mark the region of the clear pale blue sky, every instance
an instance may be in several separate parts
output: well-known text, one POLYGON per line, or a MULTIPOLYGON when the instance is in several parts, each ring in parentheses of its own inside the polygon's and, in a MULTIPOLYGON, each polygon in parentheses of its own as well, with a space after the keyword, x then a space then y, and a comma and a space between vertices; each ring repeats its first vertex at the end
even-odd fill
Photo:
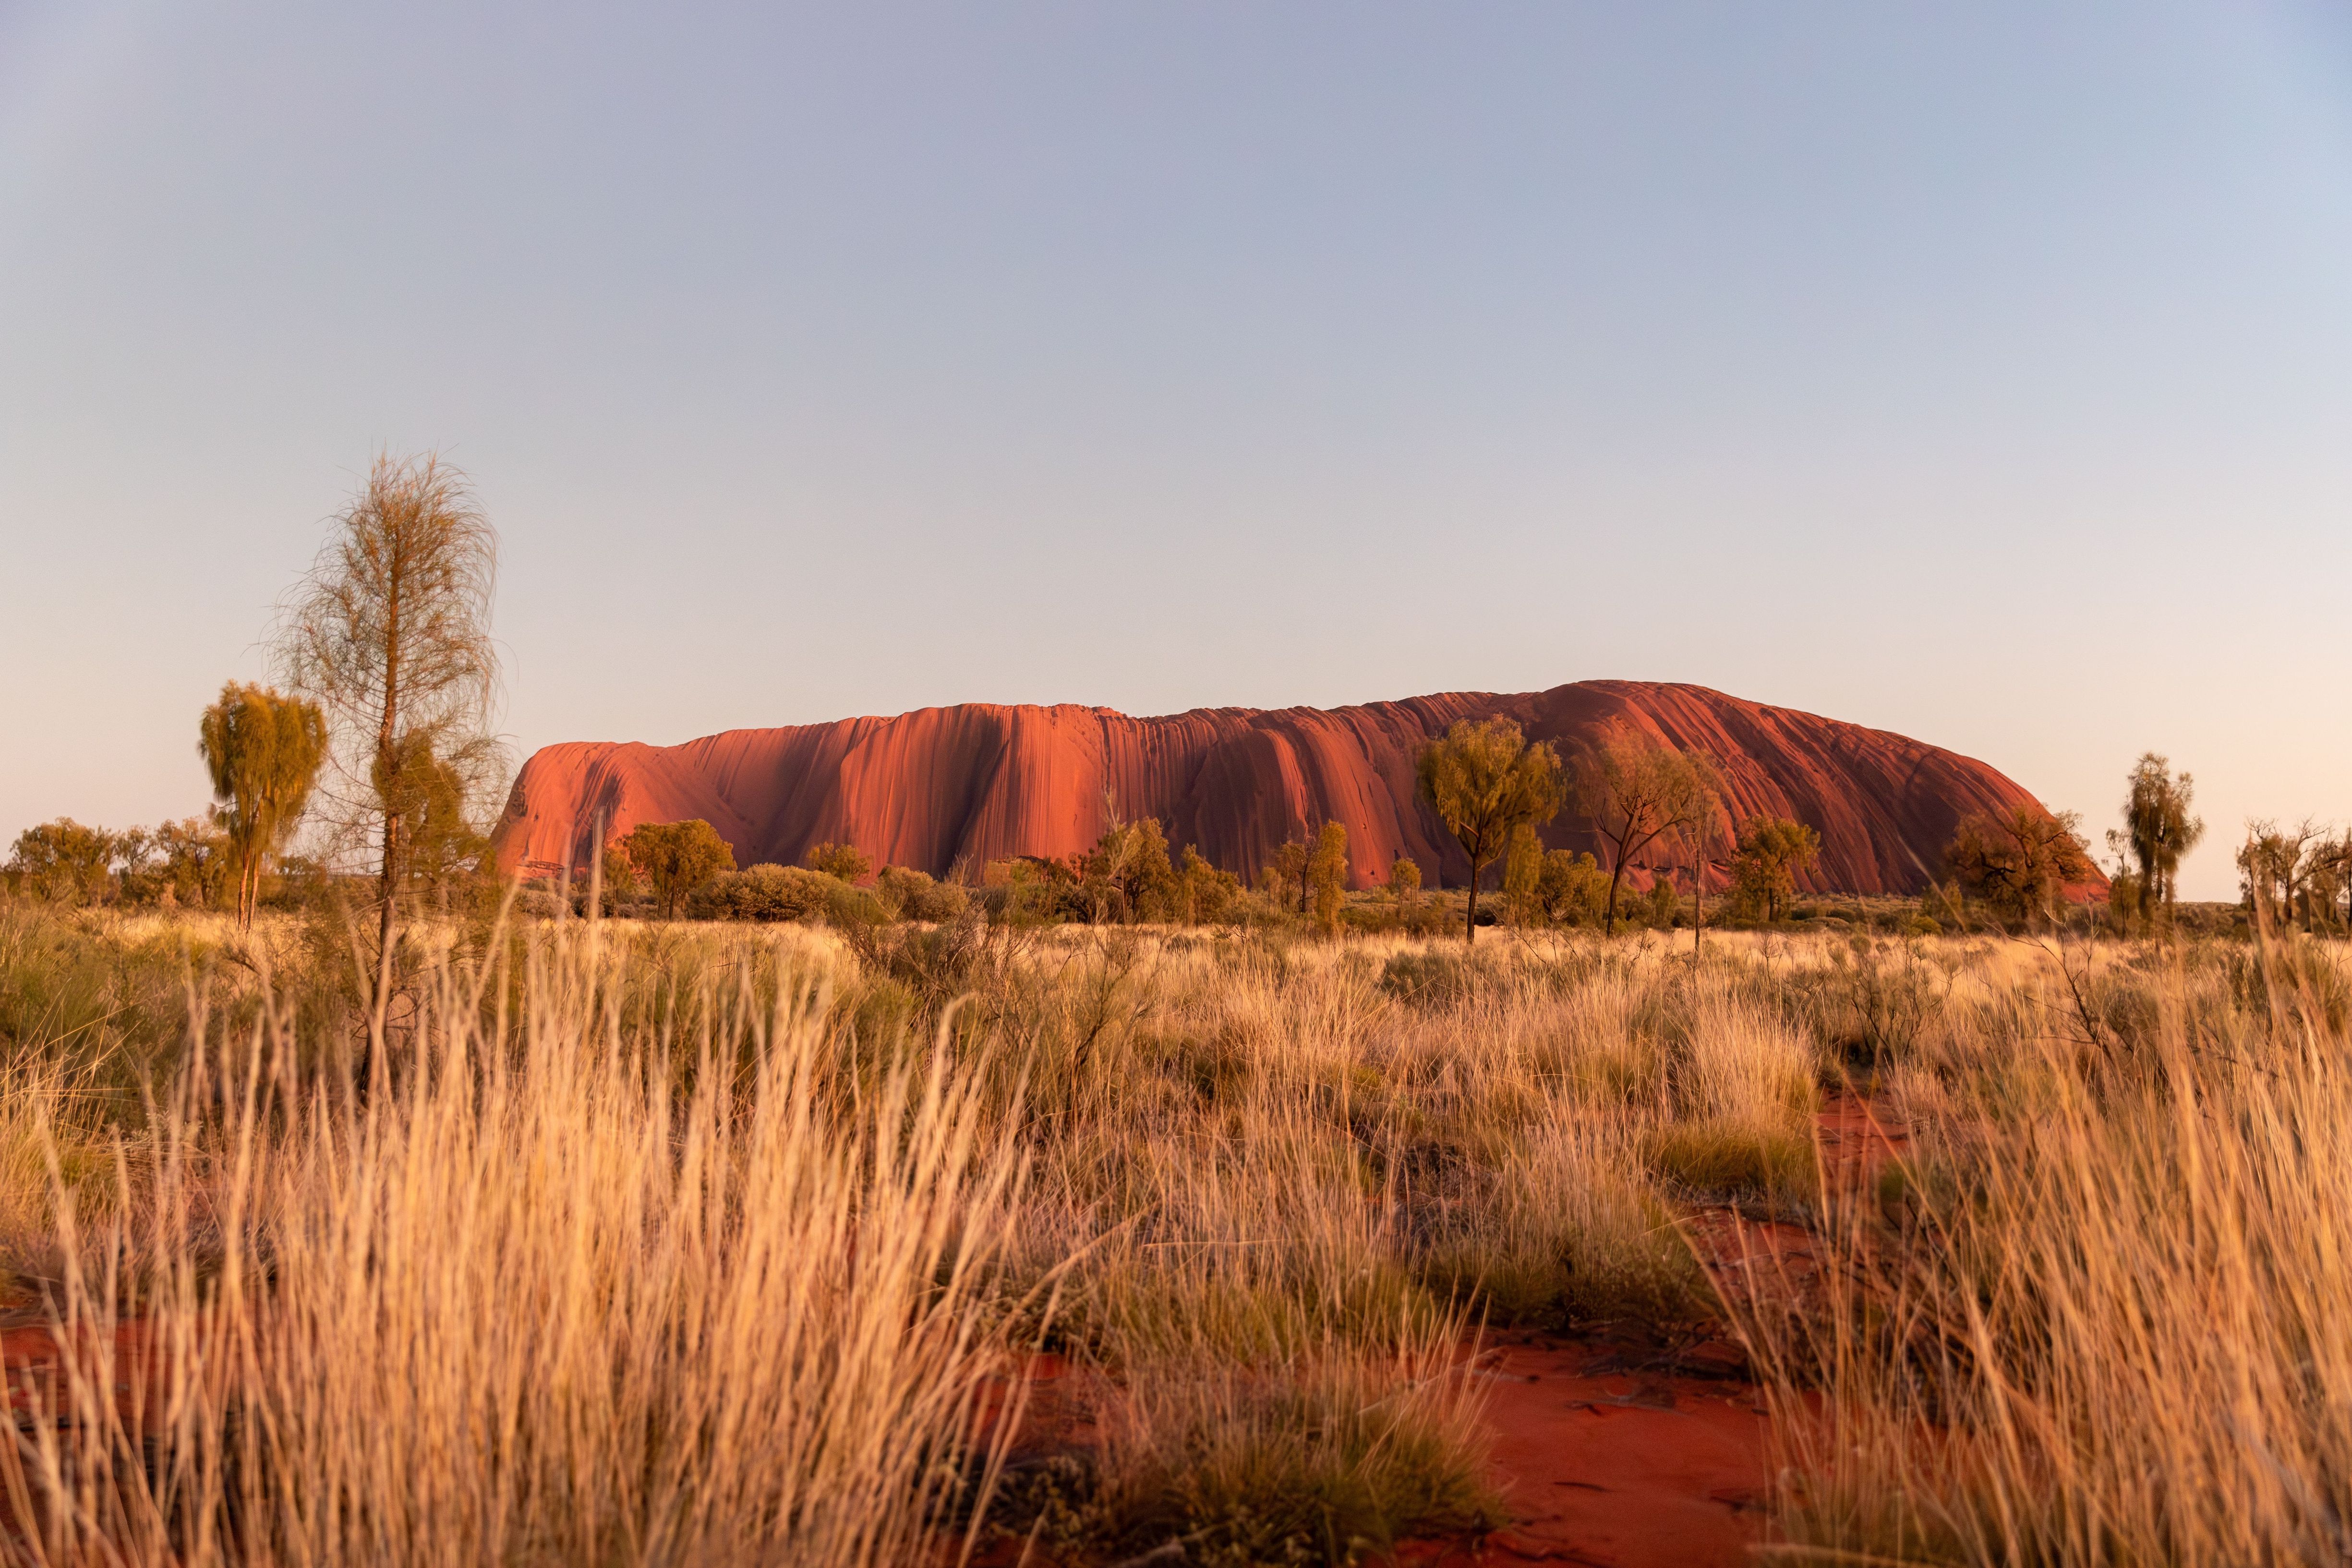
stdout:
POLYGON ((2352 814, 2352 29, 2341 8, 2284 5, 1154 5, 785 7, 0 4, 0 838, 58 813, 120 826, 201 808, 194 717, 225 678, 258 676, 267 613, 376 449, 441 448, 473 475, 507 550, 499 616, 517 749, 570 737, 656 740, 969 700, 1099 702, 1129 710, 1347 701, 1612 676, 1688 680, 1907 732, 1983 758, 2104 828, 2132 757, 2154 746, 2196 772, 2215 842, 2189 868, 2192 896, 2232 896, 2229 849, 2247 815, 2352 814))

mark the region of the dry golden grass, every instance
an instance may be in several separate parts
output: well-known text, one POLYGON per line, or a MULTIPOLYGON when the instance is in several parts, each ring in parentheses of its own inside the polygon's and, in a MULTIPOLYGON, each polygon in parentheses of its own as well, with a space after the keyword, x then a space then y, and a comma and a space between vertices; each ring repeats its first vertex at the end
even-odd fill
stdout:
POLYGON ((2352 1494, 2352 1062, 2347 1062, 2342 953, 2294 941, 2263 952, 2008 954, 1957 991, 1951 1017, 1897 1078, 1893 1101, 1918 1134, 1916 1160, 1875 1203, 1831 1215, 1825 1226, 1835 1289, 1816 1313, 1758 1316, 1747 1327, 1780 1394, 1780 1429, 1799 1473, 1786 1520, 1793 1541, 1906 1561, 1979 1563, 2273 1563, 2347 1561, 2352 1494))
MULTIPOLYGON (((1614 1334, 1670 1356, 1727 1310, 1773 1398, 1790 1470, 1773 1553, 1964 1563, 2336 1562, 2352 1495, 2352 1331, 2344 1321, 2352 1112, 2342 960, 2323 946, 2087 949, 1979 939, 1879 943, 1740 933, 1683 945, 1494 931, 1479 942, 1076 929, 833 931, 612 923, 438 941, 408 1028, 372 1051, 373 1090, 347 1082, 350 1032, 292 940, 269 974, 196 961, 194 1045, 142 1037, 163 1090, 154 1114, 95 1118, 63 1090, 94 1066, 51 1033, 18 1042, 16 1091, 0 1104, 0 1205, 46 1248, 62 1329, 104 1346, 126 1317, 157 1345, 158 1386, 95 1363, 0 1461, 20 1559, 47 1562, 946 1563, 1003 1531, 1066 1564, 1115 1561, 1178 1540, 1192 1562, 1349 1562, 1407 1532, 1490 1522, 1474 1384, 1448 1373, 1486 1322, 1614 1334), (1719 1301, 1678 1226, 1697 1207, 1729 1204, 1817 1228, 1822 1282, 1719 1301), (1857 1193, 1830 1185, 1811 1135, 1820 1096, 1853 1085, 1915 1134, 1902 1166, 1857 1193), (1065 1353, 1089 1391, 1079 1445, 1003 1416, 1006 1369, 1040 1346, 1065 1353)), ((93 1017, 115 1004, 46 937, 13 951, 0 910, 0 997, 62 995, 93 1017)), ((151 956, 170 933, 89 932, 151 956)))
POLYGON ((972 1416, 999 1355, 992 1269, 1011 1232, 1022 1171, 1003 1123, 985 1131, 970 1079, 925 1052, 884 1073, 845 1111, 816 1005, 787 1005, 704 1035, 689 1080, 618 1037, 592 944, 542 953, 522 984, 530 1005, 504 1037, 483 1030, 481 999, 455 971, 429 981, 418 1032, 396 1073, 363 1097, 295 1079, 275 1027, 203 1044, 155 1124, 129 1220, 86 1229, 66 1205, 58 1309, 67 1340, 111 1347, 126 1317, 138 1324, 130 1352, 103 1354, 53 1396, 66 1425, 42 1419, 0 1462, 26 1556, 51 1562, 904 1562, 932 1548, 934 1529, 974 1464, 972 1416))

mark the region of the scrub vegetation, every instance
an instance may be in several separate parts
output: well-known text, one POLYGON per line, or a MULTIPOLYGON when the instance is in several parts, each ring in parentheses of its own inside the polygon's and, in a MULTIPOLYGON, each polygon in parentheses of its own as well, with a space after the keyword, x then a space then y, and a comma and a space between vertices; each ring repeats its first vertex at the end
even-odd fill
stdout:
POLYGON ((505 916, 405 924, 400 1024, 378 1022, 372 955, 321 938, 321 916, 138 911, 0 902, 0 1219, 19 1313, 85 1350, 18 1394, 19 1442, 0 1453, 8 1551, 26 1561, 933 1561, 1331 1563, 1502 1524, 1466 1363, 1480 1335, 1507 1328, 1602 1338, 1658 1366, 1727 1335, 1766 1391, 1786 1465, 1769 1543, 1777 1560, 2042 1563, 2315 1561, 2352 1500, 2352 1332, 2342 1318, 2352 984, 2336 944, 2284 932, 2243 942, 1719 933, 1704 945, 1507 926, 1473 949, 1457 935, 1035 923, 969 895, 945 919, 673 922, 505 916), (1722 1209, 1802 1228, 1822 1266, 1780 1289, 1720 1290, 1692 1226, 1722 1209), (1814 1115, 1828 1096, 1857 1096, 1911 1141, 1870 1183, 1832 1182, 1818 1152, 1814 1115))

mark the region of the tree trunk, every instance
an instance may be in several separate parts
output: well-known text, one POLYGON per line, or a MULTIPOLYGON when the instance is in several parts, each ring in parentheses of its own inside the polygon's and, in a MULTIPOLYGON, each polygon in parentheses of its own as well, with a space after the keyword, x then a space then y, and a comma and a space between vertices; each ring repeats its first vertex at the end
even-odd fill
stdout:
POLYGON ((1694 853, 1694 952, 1695 961, 1699 953, 1704 924, 1704 862, 1700 851, 1695 848, 1694 853))
POLYGON ((379 1017, 387 1006, 394 981, 394 944, 395 940, 395 910, 400 818, 396 813, 386 812, 379 891, 382 902, 379 934, 380 951, 376 1005, 379 1017))
POLYGON ((1618 907, 1620 883, 1624 862, 1622 845, 1620 853, 1612 858, 1612 868, 1604 925, 1604 935, 1613 936, 1618 907))
POLYGON ((396 804, 399 783, 396 773, 402 632, 400 590, 401 552, 395 548, 387 604, 383 700, 377 740, 381 790, 386 793, 380 887, 381 900, 379 969, 375 1011, 379 1020, 384 1016, 394 982, 395 910, 401 822, 396 804))
POLYGON ((1471 876, 1469 881, 1465 931, 1465 944, 1475 944, 1475 921, 1479 884, 1484 863, 1474 857, 1471 862, 1471 876))

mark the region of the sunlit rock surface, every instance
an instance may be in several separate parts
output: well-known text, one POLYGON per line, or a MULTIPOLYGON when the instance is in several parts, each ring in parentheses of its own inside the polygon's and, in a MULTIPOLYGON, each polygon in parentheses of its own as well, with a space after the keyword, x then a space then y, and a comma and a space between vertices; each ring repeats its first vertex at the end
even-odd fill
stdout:
MULTIPOLYGON (((499 830, 500 866, 533 876, 585 868, 599 823, 609 837, 642 822, 705 818, 732 845, 738 864, 793 863, 820 841, 852 841, 875 860, 943 875, 1010 855, 1066 856, 1091 847, 1113 809, 1123 818, 1158 817, 1172 845, 1195 844, 1213 863, 1251 876, 1279 845, 1331 818, 1346 825, 1355 885, 1376 885, 1399 853, 1459 886, 1468 864, 1438 821, 1412 798, 1415 750, 1456 720, 1506 714, 1568 755, 1617 729, 1714 755, 1728 784, 1725 823, 1763 814, 1791 816, 1820 830, 1824 849, 1808 887, 1868 893, 1917 891, 1938 873, 1941 849, 1964 815, 2038 802, 1987 764, 1908 738, 1687 685, 1597 679, 1528 694, 1449 693, 1324 710, 1215 709, 1144 719, 1091 707, 966 705, 785 728, 731 731, 671 747, 583 741, 543 747, 520 770, 499 830)), ((1588 826, 1570 810, 1544 830, 1550 845, 1600 850, 1588 826)))

